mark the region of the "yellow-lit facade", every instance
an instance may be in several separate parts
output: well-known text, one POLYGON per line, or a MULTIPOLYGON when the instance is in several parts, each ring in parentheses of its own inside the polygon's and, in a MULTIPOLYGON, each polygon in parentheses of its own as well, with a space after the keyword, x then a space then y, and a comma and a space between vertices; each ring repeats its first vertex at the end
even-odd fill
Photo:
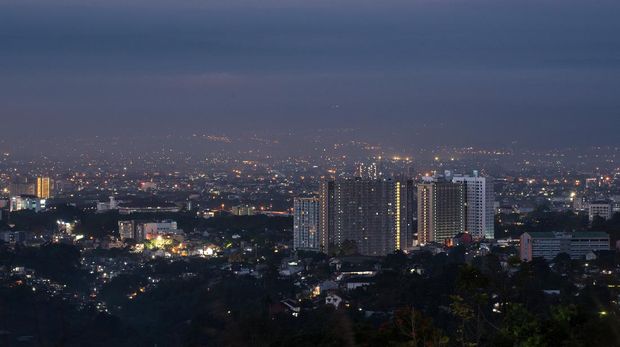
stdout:
POLYGON ((38 177, 37 180, 37 184, 36 188, 37 192, 37 197, 41 199, 49 199, 51 196, 51 179, 48 177, 38 177))
POLYGON ((400 182, 396 182, 395 196, 396 202, 395 210, 396 212, 396 227, 395 250, 401 250, 401 186, 400 182))

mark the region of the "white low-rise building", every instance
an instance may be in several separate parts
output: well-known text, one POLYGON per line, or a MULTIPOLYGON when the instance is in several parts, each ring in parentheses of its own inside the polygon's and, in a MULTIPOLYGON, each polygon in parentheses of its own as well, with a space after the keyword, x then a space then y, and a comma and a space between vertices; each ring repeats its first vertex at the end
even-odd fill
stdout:
POLYGON ((603 232, 586 231, 586 232, 563 233, 557 232, 531 232, 522 234, 520 238, 520 253, 522 261, 530 261, 534 258, 540 257, 547 260, 551 260, 561 253, 565 253, 574 259, 584 258, 589 252, 605 250, 610 250, 610 239, 608 234, 603 232))

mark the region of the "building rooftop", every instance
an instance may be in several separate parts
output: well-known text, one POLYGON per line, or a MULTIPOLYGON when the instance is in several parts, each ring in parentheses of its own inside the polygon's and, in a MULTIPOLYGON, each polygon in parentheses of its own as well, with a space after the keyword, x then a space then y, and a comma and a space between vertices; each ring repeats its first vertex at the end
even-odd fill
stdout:
POLYGON ((555 234, 552 232, 529 232, 530 237, 535 238, 555 238, 555 234))
POLYGON ((607 238, 609 237, 608 233, 599 231, 584 231, 582 232, 575 232, 573 233, 573 237, 584 238, 607 238))
POLYGON ((577 232, 569 233, 545 232, 529 232, 530 237, 535 238, 555 238, 562 235, 571 236, 574 238, 608 238, 609 236, 607 233, 599 231, 581 231, 577 232))
POLYGON ((174 203, 157 201, 134 201, 132 202, 119 203, 121 204, 117 205, 121 208, 155 208, 159 207, 162 208, 173 207, 177 207, 174 203))

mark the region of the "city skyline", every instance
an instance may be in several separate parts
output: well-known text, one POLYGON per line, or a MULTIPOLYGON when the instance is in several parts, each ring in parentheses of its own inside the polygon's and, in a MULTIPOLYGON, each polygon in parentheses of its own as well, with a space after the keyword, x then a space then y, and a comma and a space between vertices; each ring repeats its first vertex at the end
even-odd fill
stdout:
POLYGON ((0 346, 126 347, 248 347, 385 347, 505 347, 588 346, 620 347, 620 34, 620 1, 609 0, 0 0, 0 346))

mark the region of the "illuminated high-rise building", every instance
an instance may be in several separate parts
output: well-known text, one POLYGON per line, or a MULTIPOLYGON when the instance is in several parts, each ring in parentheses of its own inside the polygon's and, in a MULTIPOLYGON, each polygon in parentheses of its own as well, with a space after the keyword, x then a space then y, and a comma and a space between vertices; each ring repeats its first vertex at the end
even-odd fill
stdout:
POLYGON ((359 253, 363 255, 382 256, 392 253, 397 250, 404 250, 411 246, 411 227, 413 214, 408 212, 411 208, 408 189, 412 189, 413 184, 390 179, 364 179, 359 177, 352 179, 342 179, 322 182, 320 192, 320 207, 319 226, 322 251, 328 252, 339 248, 347 241, 354 242, 359 253))
POLYGON ((296 198, 294 201, 294 222, 293 233, 294 249, 311 250, 319 251, 321 249, 320 244, 319 221, 319 216, 320 206, 318 198, 296 198))
POLYGON ((422 245, 432 242, 438 242, 442 243, 456 235, 465 231, 465 184, 452 182, 442 178, 429 180, 417 185, 418 193, 418 243, 422 245))
POLYGON ((38 177, 37 179, 36 190, 36 195, 41 199, 49 199, 51 196, 51 179, 48 177, 38 177))
POLYGON ((335 181, 331 180, 324 180, 320 182, 319 199, 319 230, 320 250, 325 253, 329 252, 330 243, 334 244, 330 239, 332 235, 334 226, 334 191, 335 181))
POLYGON ((465 188, 465 231, 477 239, 485 238, 490 239, 494 239, 494 219, 495 215, 494 204, 495 198, 494 194, 493 179, 489 177, 483 177, 478 174, 478 171, 474 171, 472 176, 453 176, 452 181, 456 183, 462 183, 465 188))

